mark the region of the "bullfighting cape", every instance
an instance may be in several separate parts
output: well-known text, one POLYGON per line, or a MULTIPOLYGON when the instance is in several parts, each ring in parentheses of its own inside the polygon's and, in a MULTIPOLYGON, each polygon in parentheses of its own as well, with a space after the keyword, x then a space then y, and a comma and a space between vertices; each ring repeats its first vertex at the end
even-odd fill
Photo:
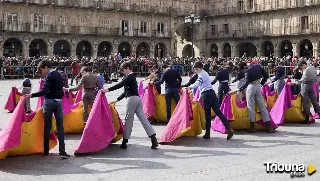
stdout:
MULTIPOLYGON (((109 107, 105 94, 100 90, 95 100, 90 114, 86 125, 83 132, 80 142, 75 150, 75 154, 96 152, 106 148, 116 137, 117 140, 118 133, 122 133, 120 131, 116 131, 113 121, 114 121, 113 116, 109 107)), ((118 122, 117 123, 119 130, 122 124, 118 122)))
POLYGON ((72 104, 65 95, 63 98, 63 109, 64 117, 63 115, 64 123, 64 129, 65 133, 82 133, 84 129, 83 112, 83 106, 82 102, 81 102, 77 104, 72 104))
POLYGON ((192 103, 191 101, 190 94, 185 88, 182 92, 182 95, 178 104, 165 130, 160 139, 161 144, 162 143, 171 142, 178 138, 186 136, 195 136, 200 135, 205 127, 204 112, 199 102, 200 101, 195 101, 192 103))
MULTIPOLYGON (((33 154, 43 153, 43 146, 44 118, 42 109, 38 109, 37 111, 27 115, 25 114, 24 105, 24 97, 22 97, 17 106, 6 125, 0 133, 0 159, 4 159, 8 156, 28 155, 33 154)), ((56 129, 54 121, 52 125, 50 140, 50 150, 56 146, 57 142, 55 135, 56 129)))
POLYGON ((14 111, 17 105, 21 98, 22 94, 23 93, 20 93, 16 87, 12 87, 9 96, 5 105, 5 109, 11 112, 14 111))
MULTIPOLYGON (((203 102, 201 99, 201 93, 200 88, 197 88, 196 92, 193 98, 193 102, 196 101, 200 101, 198 102, 202 105, 202 109, 204 107, 203 102)), ((213 109, 211 109, 211 116, 212 118, 215 117, 215 111, 214 113, 213 109)))
MULTIPOLYGON (((244 97, 242 102, 240 102, 237 98, 237 94, 233 94, 229 95, 225 96, 225 97, 221 106, 220 109, 229 121, 231 127, 235 130, 240 130, 249 129, 250 127, 250 123, 248 113, 247 103, 246 102, 244 97)), ((213 122, 211 128, 215 131, 225 134, 227 131, 219 117, 216 117, 213 122)), ((267 130, 267 125, 261 119, 261 114, 259 109, 257 105, 256 108, 256 129, 259 130, 267 130)), ((273 128, 277 128, 279 126, 278 125, 274 123, 272 119, 271 119, 270 123, 273 128)))
MULTIPOLYGON (((270 113, 271 117, 275 122, 276 124, 280 125, 284 123, 284 122, 297 123, 301 123, 305 121, 305 115, 303 112, 302 97, 299 93, 299 95, 293 95, 292 91, 291 90, 290 85, 286 84, 278 98, 275 104, 270 113)), ((312 123, 313 122, 315 120, 310 118, 312 123)))
POLYGON ((269 85, 263 85, 261 89, 261 92, 264 98, 267 103, 267 107, 268 111, 270 111, 274 105, 276 101, 278 96, 277 95, 276 91, 274 90, 271 91, 271 89, 269 85))
POLYGON ((138 84, 138 93, 142 100, 144 94, 143 81, 140 81, 138 84))
MULTIPOLYGON (((142 100, 142 102, 144 110, 146 113, 147 118, 151 121, 157 121, 164 122, 168 122, 167 118, 166 105, 165 95, 163 94, 158 94, 154 86, 149 84, 144 90, 145 91, 142 100)), ((172 98, 171 107, 171 113, 173 113, 175 109, 176 105, 175 101, 172 98)))

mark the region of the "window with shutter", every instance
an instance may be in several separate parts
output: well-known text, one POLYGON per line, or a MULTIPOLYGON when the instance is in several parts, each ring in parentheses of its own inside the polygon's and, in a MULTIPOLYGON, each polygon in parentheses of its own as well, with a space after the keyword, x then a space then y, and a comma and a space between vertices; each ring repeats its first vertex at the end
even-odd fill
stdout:
POLYGON ((129 21, 129 36, 133 36, 133 26, 132 21, 129 21))
POLYGON ((7 17, 8 14, 6 12, 4 13, 3 14, 4 28, 4 30, 7 30, 8 26, 7 23, 8 25, 8 15, 7 17))
POLYGON ((166 37, 168 37, 168 23, 165 23, 164 32, 166 37))
POLYGON ((19 13, 18 16, 18 31, 23 31, 23 14, 19 13))
POLYGON ((150 36, 151 34, 151 22, 147 22, 147 36, 150 36))

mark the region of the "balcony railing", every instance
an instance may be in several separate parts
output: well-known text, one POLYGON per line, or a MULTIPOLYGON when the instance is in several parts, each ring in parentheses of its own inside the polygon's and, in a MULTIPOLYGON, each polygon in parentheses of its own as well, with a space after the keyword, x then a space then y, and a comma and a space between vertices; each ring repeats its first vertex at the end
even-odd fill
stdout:
POLYGON ((315 34, 320 34, 320 25, 318 24, 316 25, 309 25, 305 27, 292 26, 280 27, 274 27, 269 29, 263 28, 252 29, 238 30, 232 30, 228 32, 222 31, 215 32, 214 34, 208 32, 206 35, 206 39, 212 39, 237 38, 253 38, 258 37, 256 38, 267 36, 284 36, 294 35, 315 34))
POLYGON ((29 24, 24 24, 10 23, 6 23, 0 22, 0 27, 2 31, 18 32, 25 32, 29 31, 30 27, 29 28, 29 24))

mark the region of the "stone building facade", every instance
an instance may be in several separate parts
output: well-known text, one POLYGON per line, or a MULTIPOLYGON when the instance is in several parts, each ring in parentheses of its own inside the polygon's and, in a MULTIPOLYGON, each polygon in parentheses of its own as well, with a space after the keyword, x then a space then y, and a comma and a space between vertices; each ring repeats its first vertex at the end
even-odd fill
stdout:
POLYGON ((21 56, 25 57, 46 55, 51 56, 55 55, 62 56, 108 56, 119 52, 124 56, 134 54, 138 56, 145 55, 150 57, 187 56, 192 56, 192 38, 194 41, 194 56, 210 56, 229 57, 246 55, 251 56, 268 56, 273 55, 280 57, 287 55, 298 56, 318 56, 319 51, 320 11, 320 0, 149 0, 18 0, 0 0, 0 56, 21 56), (184 19, 191 11, 201 18, 200 24, 191 27, 184 24, 184 19))

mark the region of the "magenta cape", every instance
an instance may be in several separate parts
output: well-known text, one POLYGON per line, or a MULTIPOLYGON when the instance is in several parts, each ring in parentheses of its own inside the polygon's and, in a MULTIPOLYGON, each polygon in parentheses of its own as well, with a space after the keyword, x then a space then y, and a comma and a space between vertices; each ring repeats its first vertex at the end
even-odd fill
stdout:
MULTIPOLYGON (((247 103, 246 102, 244 97, 242 102, 240 102, 235 97, 235 99, 228 95, 226 95, 220 108, 220 109, 229 121, 230 125, 234 130, 238 130, 245 129, 244 125, 249 125, 249 119, 245 120, 241 120, 243 121, 247 121, 244 123, 240 123, 234 120, 235 116, 233 110, 241 109, 241 111, 245 111, 246 112, 241 112, 242 117, 248 117, 247 103), (231 102, 234 101, 233 103, 231 102), (232 107, 235 106, 237 107, 232 107)), ((227 133, 227 131, 222 122, 220 118, 216 116, 213 123, 212 124, 211 128, 215 131, 225 134, 227 133)), ((259 126, 260 127, 266 127, 266 123, 261 120, 257 120, 256 122, 259 126)), ((273 128, 277 128, 278 126, 279 125, 275 124, 273 120, 271 119, 270 123, 273 128)), ((257 113, 255 114, 261 114, 259 113, 255 112, 257 113)), ((239 110, 238 110, 238 114, 239 114, 239 110)))
MULTIPOLYGON (((296 96, 292 93, 290 85, 286 84, 284 88, 278 98, 275 104, 270 113, 271 117, 275 122, 275 123, 279 125, 283 124, 286 118, 285 117, 285 112, 290 108, 292 108, 292 101, 293 101, 297 100, 298 96, 300 96, 301 95, 296 96)), ((303 116, 302 111, 302 109, 297 109, 294 111, 300 111, 298 114, 303 116)), ((298 117, 295 117, 291 118, 291 117, 287 119, 294 119, 298 117)), ((302 121, 304 121, 304 118, 299 118, 302 121)), ((300 100, 298 104, 302 104, 300 100)), ((313 118, 311 122, 315 122, 313 118)))
POLYGON ((143 81, 140 81, 138 84, 138 93, 141 98, 143 98, 144 94, 143 81))
POLYGON ((191 121, 193 117, 193 113, 192 111, 190 95, 186 89, 183 89, 183 92, 179 102, 174 112, 173 113, 171 118, 165 130, 160 139, 160 142, 164 143, 165 142, 171 142, 177 138, 183 131, 190 127, 190 121, 191 121))
POLYGON ((96 152, 106 148, 117 135, 113 125, 113 118, 106 98, 103 92, 99 91, 94 102, 93 106, 86 125, 82 136, 80 141, 76 149, 75 148, 75 153, 85 153, 96 152))
POLYGON ((270 89, 269 85, 263 85, 261 88, 261 92, 264 98, 267 103, 267 107, 268 111, 270 111, 274 105, 277 99, 277 96, 276 91, 270 91, 270 89))
POLYGON ((142 102, 143 108, 147 118, 154 116, 156 113, 156 107, 155 103, 154 88, 152 85, 147 85, 147 88, 146 86, 144 94, 142 98, 142 102))
POLYGON ((197 90, 194 96, 192 101, 199 101, 200 99, 201 93, 200 88, 197 88, 197 90))
MULTIPOLYGON (((7 154, 10 156, 32 154, 39 153, 43 152, 43 131, 44 127, 43 114, 42 110, 38 110, 37 112, 33 112, 30 114, 26 115, 24 107, 24 102, 25 98, 22 97, 17 106, 6 125, 0 133, 0 159, 5 158, 7 154), (22 126, 24 122, 29 122, 30 124, 22 126), (14 154, 9 152, 15 147, 14 154), (42 135, 42 140, 38 137, 42 135), (18 150, 15 148, 19 146, 18 150)), ((50 139, 53 140, 50 147, 53 148, 57 142, 56 143, 56 138, 54 133, 52 133, 50 139)), ((54 124, 52 128, 55 128, 54 124)))
MULTIPOLYGON (((38 97, 37 101, 37 105, 36 110, 40 109, 43 105, 44 99, 43 95, 42 97, 38 97)), ((39 90, 39 91, 42 90, 44 84, 44 80, 42 78, 39 83, 40 83, 39 90)))
POLYGON ((16 87, 12 87, 12 88, 6 103, 5 105, 5 109, 9 111, 14 111, 16 107, 18 102, 20 101, 18 100, 22 95, 18 90, 16 87))
POLYGON ((76 94, 76 98, 74 103, 78 103, 82 101, 83 87, 81 87, 79 91, 78 89, 78 92, 76 94))

